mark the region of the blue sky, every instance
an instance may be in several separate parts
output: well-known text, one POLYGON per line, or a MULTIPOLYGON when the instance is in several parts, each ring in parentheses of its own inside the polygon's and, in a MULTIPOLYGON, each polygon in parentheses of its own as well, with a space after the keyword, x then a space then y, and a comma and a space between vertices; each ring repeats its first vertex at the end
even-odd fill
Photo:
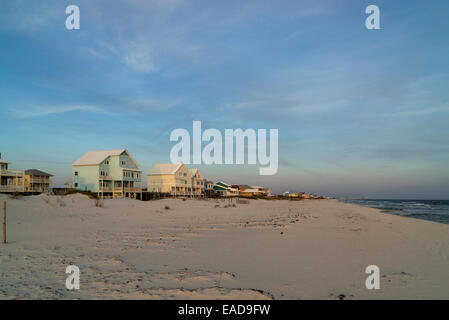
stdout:
POLYGON ((204 128, 279 128, 279 170, 275 176, 258 176, 258 165, 199 166, 207 177, 235 183, 267 185, 277 192, 303 191, 334 196, 392 198, 449 198, 449 26, 447 1, 261 1, 116 0, 112 1, 91 0, 11 1, 0 4, 0 128, 2 156, 18 169, 37 168, 53 173, 55 184, 60 185, 71 178, 71 163, 88 150, 126 148, 147 172, 156 162, 169 162, 170 132, 177 127, 191 129, 193 120, 201 120, 204 128), (71 4, 79 5, 81 13, 81 29, 69 31, 65 28, 65 7, 71 4), (367 30, 365 8, 371 4, 379 5, 381 12, 381 30, 367 30))

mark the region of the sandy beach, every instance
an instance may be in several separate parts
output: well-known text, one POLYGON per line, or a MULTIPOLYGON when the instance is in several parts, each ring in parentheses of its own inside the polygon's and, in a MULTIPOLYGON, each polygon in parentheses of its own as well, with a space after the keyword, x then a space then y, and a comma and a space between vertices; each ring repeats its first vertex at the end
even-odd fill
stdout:
POLYGON ((449 299, 449 225, 391 215, 378 210, 332 200, 285 201, 279 200, 249 200, 245 203, 227 200, 170 199, 144 202, 130 199, 105 199, 103 207, 96 207, 94 200, 79 195, 63 196, 29 196, 14 200, 0 194, 0 201, 7 200, 7 229, 8 243, 0 246, 0 299, 335 299, 342 294, 347 299, 449 299), (65 267, 73 263, 80 268, 81 290, 70 291, 65 288, 65 267), (365 267, 373 264, 379 266, 381 274, 380 290, 368 290, 365 286, 365 267))

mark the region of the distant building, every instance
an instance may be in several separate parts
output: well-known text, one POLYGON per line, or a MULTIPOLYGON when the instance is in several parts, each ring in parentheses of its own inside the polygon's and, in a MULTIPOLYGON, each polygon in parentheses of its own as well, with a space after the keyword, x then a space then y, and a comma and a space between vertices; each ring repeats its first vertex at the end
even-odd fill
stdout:
POLYGON ((54 175, 35 169, 28 169, 30 170, 25 170, 24 174, 25 186, 25 192, 50 192, 51 177, 54 175))
POLYGON ((267 188, 258 186, 253 186, 241 185, 240 187, 239 185, 240 195, 255 196, 271 196, 271 190, 267 188))
POLYGON ((192 177, 191 173, 183 163, 178 163, 176 164, 170 163, 164 164, 157 164, 151 169, 147 175, 148 189, 149 192, 165 193, 169 193, 174 196, 190 196, 193 194, 192 185, 192 177))
POLYGON ((137 194, 142 192, 141 186, 142 172, 140 165, 133 159, 126 149, 117 149, 113 150, 101 150, 88 152, 72 164, 73 172, 73 187, 77 190, 95 192, 100 196, 113 197, 136 197, 137 194))
POLYGON ((1 153, 0 155, 0 192, 10 193, 11 192, 24 192, 25 189, 24 172, 23 170, 10 170, 8 166, 10 163, 5 160, 1 159, 1 153))
POLYGON ((226 197, 229 196, 234 196, 239 195, 239 189, 235 188, 228 184, 220 181, 221 182, 217 182, 213 187, 214 190, 218 195, 226 197))
POLYGON ((192 185, 193 195, 200 195, 205 193, 205 184, 206 180, 198 169, 194 168, 195 169, 190 169, 190 171, 192 178, 192 185))
POLYGON ((205 182, 205 194, 208 196, 213 196, 215 193, 213 188, 214 186, 214 182, 207 180, 205 182))
POLYGON ((50 190, 51 179, 52 175, 36 169, 22 170, 12 170, 8 167, 10 163, 2 159, 0 153, 0 192, 7 193, 19 192, 22 193, 36 193, 49 192, 50 190))

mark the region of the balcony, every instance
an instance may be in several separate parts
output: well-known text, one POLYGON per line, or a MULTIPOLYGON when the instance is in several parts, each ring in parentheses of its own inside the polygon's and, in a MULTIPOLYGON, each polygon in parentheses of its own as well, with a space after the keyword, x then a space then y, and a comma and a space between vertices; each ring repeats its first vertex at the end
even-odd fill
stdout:
POLYGON ((46 192, 50 191, 50 188, 48 187, 26 187, 25 190, 25 192, 37 192, 35 193, 40 192, 46 192))
POLYGON ((47 178, 31 178, 31 179, 27 181, 27 183, 32 184, 50 184, 51 182, 51 180, 47 178))
POLYGON ((0 175, 3 176, 20 177, 24 175, 24 171, 18 170, 0 170, 0 175))
POLYGON ((111 176, 99 176, 99 179, 102 180, 113 180, 113 177, 111 176))
POLYGON ((22 185, 0 185, 0 192, 24 192, 24 186, 22 185))
POLYGON ((106 186, 104 187, 100 186, 99 188, 99 192, 141 192, 142 190, 141 188, 131 187, 112 187, 106 186))

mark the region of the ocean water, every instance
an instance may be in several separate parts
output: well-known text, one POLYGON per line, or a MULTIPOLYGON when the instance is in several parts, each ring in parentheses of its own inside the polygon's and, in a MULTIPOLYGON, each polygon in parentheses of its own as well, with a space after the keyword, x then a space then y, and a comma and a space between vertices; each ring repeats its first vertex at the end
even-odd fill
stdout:
POLYGON ((427 220, 448 224, 449 224, 449 200, 370 200, 352 199, 350 200, 342 200, 343 202, 352 203, 374 208, 380 209, 388 213, 402 216, 427 220))

